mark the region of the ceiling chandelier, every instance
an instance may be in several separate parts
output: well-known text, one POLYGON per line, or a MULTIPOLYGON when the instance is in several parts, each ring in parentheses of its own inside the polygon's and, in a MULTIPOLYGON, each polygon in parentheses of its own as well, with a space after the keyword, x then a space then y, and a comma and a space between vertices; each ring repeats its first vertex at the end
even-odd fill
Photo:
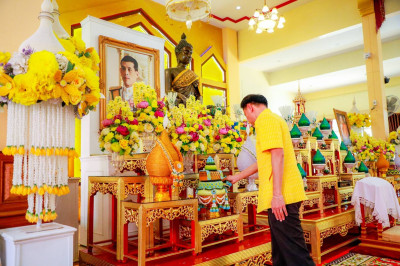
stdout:
POLYGON ((265 0, 264 5, 261 9, 256 9, 253 15, 249 21, 249 29, 252 30, 256 29, 256 33, 261 33, 266 30, 269 34, 270 33, 274 32, 275 25, 278 28, 282 28, 284 27, 283 23, 285 22, 285 18, 281 16, 279 16, 278 11, 276 8, 272 8, 272 10, 270 10, 268 6, 266 4, 266 0, 265 0))
POLYGON ((186 22, 187 29, 190 29, 194 21, 200 20, 210 15, 211 9, 210 0, 166 0, 166 11, 168 16, 172 19, 179 21, 186 22))

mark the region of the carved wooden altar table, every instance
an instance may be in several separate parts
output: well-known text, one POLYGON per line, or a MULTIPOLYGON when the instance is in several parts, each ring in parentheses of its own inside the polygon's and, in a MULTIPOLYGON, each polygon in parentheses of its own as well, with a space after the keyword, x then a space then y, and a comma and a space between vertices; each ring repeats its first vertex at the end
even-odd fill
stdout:
POLYGON ((350 243, 356 240, 359 237, 356 236, 340 243, 328 249, 321 252, 321 248, 323 244, 324 239, 333 235, 338 234, 342 236, 346 236, 348 234, 348 230, 355 226, 354 210, 348 211, 332 215, 324 218, 316 219, 302 219, 301 223, 304 233, 306 243, 311 244, 311 254, 312 258, 316 264, 321 264, 321 256, 333 251, 350 243))
POLYGON ((319 208, 320 214, 323 214, 326 209, 335 207, 339 213, 341 211, 340 204, 340 199, 338 189, 338 177, 335 175, 322 175, 320 176, 307 176, 308 191, 318 191, 320 194, 319 208), (327 194, 324 190, 327 189, 333 189, 332 193, 327 194), (324 204, 328 202, 333 200, 334 204, 324 204))
POLYGON ((245 236, 249 235, 263 231, 268 231, 269 227, 265 225, 257 225, 257 215, 258 195, 258 191, 252 191, 248 192, 229 192, 228 195, 229 201, 234 213, 243 214, 247 208, 248 221, 248 225, 243 225, 243 229, 249 229, 249 231, 242 234, 245 236))
POLYGON ((123 251, 123 256, 138 262, 138 265, 145 265, 145 261, 151 261, 186 252, 190 252, 197 253, 198 248, 195 236, 199 233, 198 218, 198 199, 192 199, 182 200, 174 199, 169 201, 155 202, 151 197, 139 203, 129 202, 123 202, 122 205, 123 212, 121 218, 124 224, 124 238, 121 244, 123 251), (147 228, 153 227, 153 222, 161 218, 171 221, 170 232, 170 239, 168 243, 158 246, 147 248, 148 238, 154 238, 153 234, 148 235, 147 228), (177 219, 184 218, 191 221, 191 242, 190 246, 184 243, 179 243, 179 224, 177 219), (132 252, 128 250, 128 222, 134 222, 138 228, 138 250, 132 252), (162 256, 152 257, 146 257, 146 252, 165 248, 172 247, 174 251, 162 256))
POLYGON ((243 222, 241 214, 235 214, 233 215, 227 216, 214 219, 204 220, 198 222, 200 229, 196 235, 196 242, 199 243, 198 250, 196 250, 200 253, 203 247, 207 247, 213 245, 236 239, 238 241, 243 241, 243 222), (204 244, 204 242, 209 236, 213 234, 217 234, 221 235, 229 231, 234 232, 234 236, 227 239, 220 240, 218 241, 214 241, 210 243, 204 244))
POLYGON ((111 251, 97 244, 109 242, 116 244, 116 256, 117 260, 122 260, 123 251, 118 243, 122 243, 122 223, 120 218, 121 216, 122 201, 126 199, 130 195, 137 195, 137 201, 141 201, 144 198, 149 198, 153 193, 153 186, 150 182, 150 179, 144 176, 120 177, 104 177, 106 176, 98 177, 93 176, 89 178, 88 187, 89 185, 88 194, 88 227, 87 231, 88 237, 88 250, 91 254, 93 246, 115 254, 115 251, 111 251), (94 243, 93 238, 94 201, 94 197, 98 192, 104 194, 112 194, 112 239, 109 241, 105 241, 94 243))

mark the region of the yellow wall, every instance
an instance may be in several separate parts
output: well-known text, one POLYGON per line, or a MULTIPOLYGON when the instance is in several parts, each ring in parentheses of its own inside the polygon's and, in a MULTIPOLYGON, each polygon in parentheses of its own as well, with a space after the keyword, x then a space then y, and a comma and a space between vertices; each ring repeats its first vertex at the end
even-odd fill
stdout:
MULTIPOLYGON (((366 82, 354 85, 313 93, 303 94, 307 101, 306 104, 306 111, 314 110, 318 112, 317 118, 321 120, 324 116, 327 118, 334 118, 333 108, 348 112, 351 110, 354 97, 356 98, 356 105, 360 112, 369 113, 369 108, 367 86, 366 82)), ((390 78, 390 82, 385 87, 386 96, 390 95, 394 95, 400 98, 400 77, 390 78)))
MULTIPOLYGON (((93 3, 92 7, 89 7, 77 10, 68 7, 74 6, 74 3, 82 2, 82 0, 64 0, 59 3, 61 15, 60 20, 64 28, 69 31, 71 25, 78 23, 88 15, 94 16, 99 18, 133 10, 141 8, 160 26, 175 40, 179 42, 182 32, 185 32, 188 41, 191 42, 194 47, 194 51, 199 54, 203 53, 209 46, 213 46, 219 54, 223 54, 222 41, 222 31, 221 29, 204 22, 194 22, 190 31, 183 22, 174 21, 167 18, 165 12, 165 6, 148 0, 134 0, 111 1, 101 4, 93 3), (206 34, 207 38, 203 38, 206 34)), ((127 22, 124 26, 128 26, 129 22, 127 22)), ((177 62, 171 62, 174 64, 177 62)))
POLYGON ((295 93, 292 93, 284 91, 280 91, 278 92, 270 89, 268 82, 263 72, 257 70, 253 68, 246 67, 242 65, 240 67, 240 86, 241 90, 240 99, 244 97, 249 94, 262 94, 267 98, 268 102, 268 106, 274 113, 280 114, 278 107, 285 105, 293 105, 292 99, 295 97, 295 93))
MULTIPOLYGON (((314 0, 282 14, 286 19, 285 28, 276 30, 273 34, 255 34, 255 32, 244 29, 238 32, 239 61, 243 61, 276 51, 276 50, 292 46, 331 32, 357 24, 361 23, 361 17, 357 8, 357 0, 314 0)), ((385 6, 386 14, 400 10, 400 0, 385 0, 385 6)))

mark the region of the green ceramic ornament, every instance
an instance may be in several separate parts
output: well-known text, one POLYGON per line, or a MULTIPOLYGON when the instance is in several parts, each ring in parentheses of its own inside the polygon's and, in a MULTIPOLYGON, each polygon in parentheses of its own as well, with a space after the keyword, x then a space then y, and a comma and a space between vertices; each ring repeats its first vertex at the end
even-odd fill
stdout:
POLYGON ((296 124, 295 123, 291 131, 290 132, 291 138, 300 138, 302 134, 301 133, 301 132, 296 124))
MULTIPOLYGON (((338 138, 335 132, 332 130, 331 135, 329 135, 329 139, 338 139, 338 138)), ((347 150, 347 147, 346 148, 347 150)))
POLYGON ((345 146, 344 142, 341 142, 340 146, 340 150, 348 151, 348 149, 346 145, 345 146))
POLYGON ((323 139, 323 135, 319 129, 320 128, 316 127, 313 134, 312 135, 312 136, 317 138, 317 140, 321 140, 323 139))
POLYGON ((306 173, 302 167, 298 162, 297 165, 297 166, 300 172, 302 178, 305 178, 306 177, 306 173))
POLYGON ((310 124, 310 121, 309 120, 304 113, 301 116, 299 121, 298 124, 300 127, 307 126, 311 125, 310 124))
POLYGON ((331 127, 329 123, 326 119, 327 118, 323 118, 323 120, 320 125, 320 129, 323 130, 327 130, 331 129, 331 127))
POLYGON ((320 151, 321 150, 317 150, 317 151, 314 157, 313 158, 313 164, 325 164, 325 162, 326 162, 324 157, 320 151))
POLYGON ((344 160, 344 163, 355 163, 355 158, 351 152, 352 151, 348 151, 346 156, 344 160))
POLYGON ((358 167, 358 172, 360 172, 369 173, 369 169, 368 168, 364 163, 365 162, 361 162, 359 168, 358 167))

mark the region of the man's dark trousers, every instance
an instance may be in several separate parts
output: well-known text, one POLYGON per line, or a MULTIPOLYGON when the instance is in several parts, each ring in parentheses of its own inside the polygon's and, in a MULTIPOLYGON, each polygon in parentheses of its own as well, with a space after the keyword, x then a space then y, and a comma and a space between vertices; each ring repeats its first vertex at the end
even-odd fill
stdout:
POLYGON ((268 209, 269 224, 270 228, 272 249, 272 259, 273 265, 282 266, 286 265, 289 266, 302 265, 300 266, 316 265, 311 258, 304 239, 304 236, 299 217, 299 209, 301 205, 301 201, 296 203, 285 205, 289 216, 286 216, 284 221, 280 222, 272 212, 272 209, 268 209))

